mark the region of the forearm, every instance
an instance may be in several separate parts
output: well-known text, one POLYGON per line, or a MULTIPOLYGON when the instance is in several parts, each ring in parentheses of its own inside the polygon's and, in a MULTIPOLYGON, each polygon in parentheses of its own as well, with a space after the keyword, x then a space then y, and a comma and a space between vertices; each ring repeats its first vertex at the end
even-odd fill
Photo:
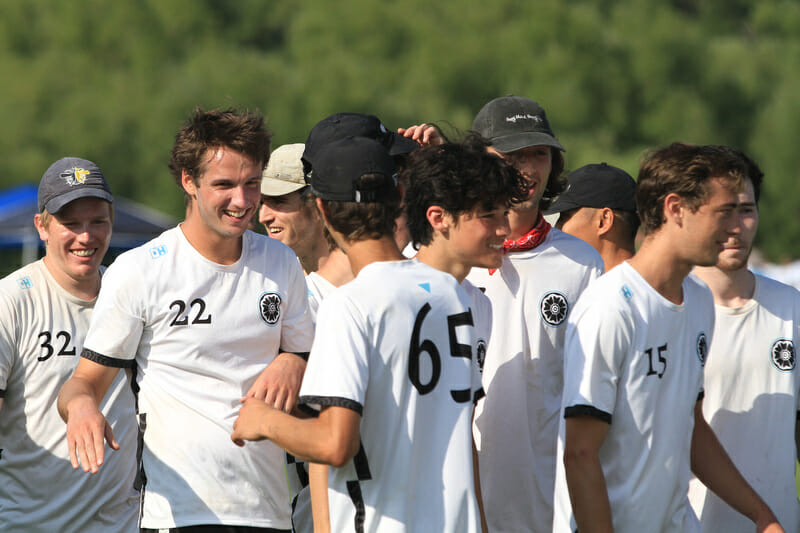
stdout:
POLYGON ((488 524, 486 520, 484 508, 482 500, 482 493, 480 481, 479 459, 474 440, 473 439, 472 446, 473 461, 474 483, 475 492, 479 510, 481 525, 481 529, 484 533, 489 531, 488 524))
POLYGON ((771 510, 744 478, 733 463, 714 433, 701 414, 696 411, 695 424, 691 444, 691 468, 696 477, 725 502, 739 512, 751 519, 759 528, 777 521, 771 510))
POLYGON ((57 407, 59 414, 64 422, 68 421, 70 409, 81 409, 92 408, 97 409, 102 400, 102 396, 98 397, 99 393, 91 383, 81 378, 71 377, 61 388, 57 401, 57 407))
POLYGON ((262 401, 250 398, 245 402, 234 425, 233 440, 241 445, 244 440, 254 440, 269 439, 298 458, 305 461, 340 466, 344 465, 358 450, 360 444, 359 435, 360 415, 349 409, 341 407, 328 407, 323 409, 317 418, 301 419, 273 408, 262 401))
POLYGON ((604 476, 599 458, 596 454, 572 453, 565 452, 564 462, 569 493, 575 519, 578 529, 581 533, 602 532, 613 532, 613 527, 610 505, 604 476))
POLYGON ((309 489, 310 491, 314 533, 330 533, 330 522, 328 496, 328 466, 316 463, 309 463, 309 489))

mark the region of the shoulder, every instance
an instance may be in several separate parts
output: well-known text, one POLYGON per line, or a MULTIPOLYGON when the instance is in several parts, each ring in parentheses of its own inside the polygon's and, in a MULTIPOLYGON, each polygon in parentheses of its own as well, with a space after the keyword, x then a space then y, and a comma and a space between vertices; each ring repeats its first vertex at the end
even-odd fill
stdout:
POLYGON ((246 244, 251 252, 257 254, 265 254, 269 256, 274 260, 297 261, 295 252, 290 247, 275 239, 265 235, 249 230, 244 233, 244 239, 246 240, 246 244))
POLYGON ((699 300, 703 305, 707 305, 713 308, 713 295, 707 284, 692 271, 685 279, 683 285, 684 289, 687 293, 686 299, 699 300))
POLYGON ((795 287, 764 275, 758 273, 754 273, 758 289, 759 297, 767 296, 771 298, 800 301, 800 291, 795 287))
POLYGON ((43 281, 41 274, 40 268, 46 268, 41 260, 28 264, 9 274, 0 280, 0 293, 5 297, 13 297, 16 295, 26 294, 43 281))
POLYGON ((603 260, 599 253, 588 243, 578 238, 563 232, 553 227, 543 245, 553 252, 559 254, 566 261, 575 263, 593 269, 598 269, 603 272, 603 260))

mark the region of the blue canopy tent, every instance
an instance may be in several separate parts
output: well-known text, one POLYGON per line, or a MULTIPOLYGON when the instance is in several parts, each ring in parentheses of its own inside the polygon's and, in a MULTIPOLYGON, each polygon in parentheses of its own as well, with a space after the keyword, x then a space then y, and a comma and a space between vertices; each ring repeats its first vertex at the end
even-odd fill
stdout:
MULTIPOLYGON (((31 184, 23 184, 0 191, 0 247, 22 247, 22 265, 36 260, 39 248, 43 247, 33 223, 34 215, 38 212, 37 185, 31 184)), ((129 249, 144 243, 176 224, 175 220, 168 216, 138 203, 115 196, 114 201, 114 220, 111 247, 120 250, 129 249)))

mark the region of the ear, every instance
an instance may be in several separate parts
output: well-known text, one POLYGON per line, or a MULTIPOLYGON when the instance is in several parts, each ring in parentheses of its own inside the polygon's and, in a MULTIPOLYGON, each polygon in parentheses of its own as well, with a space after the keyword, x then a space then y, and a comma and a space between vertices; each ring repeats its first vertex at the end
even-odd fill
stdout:
POLYGON ((615 215, 612 209, 605 206, 604 208, 598 209, 596 215, 596 226, 598 235, 604 235, 610 231, 615 221, 615 215))
POLYGON ((426 212, 426 219, 433 229, 433 233, 441 233, 446 237, 448 234, 452 218, 442 207, 435 205, 429 206, 426 212))
POLYGON ((196 186, 194 180, 190 174, 183 168, 181 171, 181 184, 186 194, 192 197, 196 196, 196 186))
POLYGON ((663 214, 667 224, 671 221, 681 228, 682 226, 682 218, 684 206, 684 202, 682 197, 675 193, 670 193, 665 197, 663 207, 663 214))
MULTIPOLYGON (((49 236, 48 228, 42 224, 41 216, 42 215, 38 213, 34 215, 34 224, 36 228, 39 235, 40 240, 47 244, 49 236)), ((51 222, 52 220, 52 214, 51 216, 51 222)))

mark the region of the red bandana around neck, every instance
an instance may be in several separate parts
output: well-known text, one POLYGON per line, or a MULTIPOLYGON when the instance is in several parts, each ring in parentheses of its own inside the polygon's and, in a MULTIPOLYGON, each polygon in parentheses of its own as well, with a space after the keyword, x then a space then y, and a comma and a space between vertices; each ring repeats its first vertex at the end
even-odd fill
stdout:
MULTIPOLYGON (((506 239, 503 244, 503 250, 505 254, 512 251, 528 251, 540 245, 545 239, 552 227, 545 219, 540 211, 535 225, 529 232, 518 239, 514 240, 506 239)), ((490 275, 494 273, 497 269, 489 269, 490 275)))

